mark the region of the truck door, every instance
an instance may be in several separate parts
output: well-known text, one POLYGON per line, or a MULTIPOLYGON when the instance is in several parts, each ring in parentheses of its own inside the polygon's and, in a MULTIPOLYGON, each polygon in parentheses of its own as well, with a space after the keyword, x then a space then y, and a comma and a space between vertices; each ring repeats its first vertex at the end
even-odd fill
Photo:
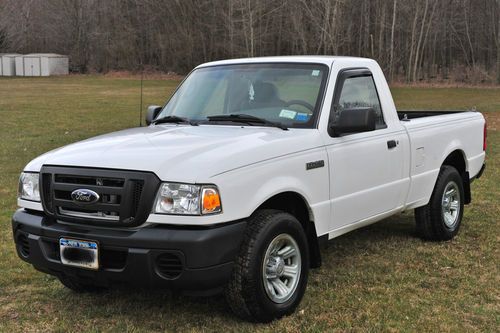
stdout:
POLYGON ((404 152, 400 142, 405 142, 406 136, 404 129, 398 126, 388 126, 382 108, 372 73, 367 69, 343 70, 339 75, 334 94, 329 122, 334 122, 340 113, 358 107, 372 107, 377 113, 377 123, 376 130, 336 136, 333 133, 327 136, 327 148, 330 172, 331 230, 342 228, 354 223, 382 215, 401 206, 404 189, 406 185, 403 180, 404 152))

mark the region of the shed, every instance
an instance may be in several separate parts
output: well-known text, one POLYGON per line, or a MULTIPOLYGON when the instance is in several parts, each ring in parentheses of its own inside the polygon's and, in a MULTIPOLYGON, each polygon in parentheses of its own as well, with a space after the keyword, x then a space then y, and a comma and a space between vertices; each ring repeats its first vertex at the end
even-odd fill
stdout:
POLYGON ((41 76, 62 75, 69 75, 69 61, 68 57, 64 55, 54 54, 40 54, 41 60, 41 76))
POLYGON ((45 54, 35 53, 16 57, 15 62, 16 72, 20 76, 40 76, 63 75, 67 75, 69 72, 69 64, 68 57, 63 55, 49 53, 45 54))
POLYGON ((15 59, 18 54, 1 54, 0 57, 0 75, 5 76, 12 76, 16 75, 15 66, 15 59))
POLYGON ((30 54, 22 56, 23 68, 24 76, 41 76, 41 57, 37 54, 30 54))

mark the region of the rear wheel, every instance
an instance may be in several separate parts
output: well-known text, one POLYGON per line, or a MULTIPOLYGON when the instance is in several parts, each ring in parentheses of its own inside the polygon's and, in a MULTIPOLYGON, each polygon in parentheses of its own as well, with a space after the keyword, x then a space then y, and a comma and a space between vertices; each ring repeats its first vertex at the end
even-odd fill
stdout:
POLYGON ((454 167, 445 165, 441 169, 433 192, 429 203, 425 206, 415 209, 415 216, 418 235, 424 239, 429 240, 451 240, 458 232, 460 227, 463 214, 464 202, 464 191, 462 179, 459 173, 454 167))
POLYGON ((295 217, 287 213, 275 210, 262 210, 257 212, 249 219, 248 225, 240 253, 235 263, 233 274, 226 291, 226 298, 231 308, 238 316, 251 321, 268 322, 293 312, 300 302, 305 292, 307 282, 309 263, 309 256, 306 236, 300 223, 295 217))

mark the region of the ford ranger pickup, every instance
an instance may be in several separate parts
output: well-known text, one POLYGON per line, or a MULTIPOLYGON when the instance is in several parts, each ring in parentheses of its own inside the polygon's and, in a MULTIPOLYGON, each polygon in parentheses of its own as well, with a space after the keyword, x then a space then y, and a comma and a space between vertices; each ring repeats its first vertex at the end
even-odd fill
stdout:
POLYGON ((466 204, 471 203, 471 182, 481 176, 485 166, 486 124, 481 113, 473 111, 397 111, 381 68, 374 60, 348 57, 293 56, 228 60, 201 64, 187 76, 164 106, 150 106, 145 117, 148 125, 99 136, 51 151, 30 161, 20 175, 18 202, 19 208, 12 217, 12 230, 19 257, 40 271, 56 276, 64 286, 80 293, 123 284, 209 295, 224 291, 230 307, 237 315, 248 320, 266 322, 293 312, 305 294, 309 269, 321 266, 320 243, 402 212, 415 209, 416 231, 425 240, 446 241, 458 234, 466 204))

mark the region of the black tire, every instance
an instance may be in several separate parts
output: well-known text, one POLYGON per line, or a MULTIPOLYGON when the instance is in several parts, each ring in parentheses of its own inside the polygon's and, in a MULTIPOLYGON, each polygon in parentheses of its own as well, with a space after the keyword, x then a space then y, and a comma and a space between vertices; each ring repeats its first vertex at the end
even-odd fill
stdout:
POLYGON ((92 285, 94 284, 83 283, 77 279, 72 277, 67 276, 63 275, 65 276, 59 276, 58 278, 63 285, 67 288, 77 293, 95 293, 104 291, 106 288, 100 286, 92 285))
POLYGON ((425 240, 438 241, 443 241, 452 239, 458 232, 460 227, 464 209, 464 191, 462 178, 457 170, 451 166, 442 166, 429 202, 426 206, 415 209, 416 228, 418 236, 425 240), (443 212, 444 193, 447 186, 455 184, 458 191, 458 205, 459 209, 455 223, 451 225, 445 221, 445 215, 443 212))
POLYGON ((309 257, 307 239, 303 228, 298 220, 290 214, 276 210, 259 210, 250 217, 241 248, 235 263, 231 279, 226 289, 226 300, 235 314, 246 320, 260 322, 268 322, 286 315, 293 313, 300 302, 306 290, 309 266, 309 257), (300 254, 300 271, 295 289, 290 294, 289 298, 281 303, 277 303, 271 299, 266 290, 263 273, 264 269, 264 260, 267 251, 277 238, 290 236, 298 247, 300 254))

